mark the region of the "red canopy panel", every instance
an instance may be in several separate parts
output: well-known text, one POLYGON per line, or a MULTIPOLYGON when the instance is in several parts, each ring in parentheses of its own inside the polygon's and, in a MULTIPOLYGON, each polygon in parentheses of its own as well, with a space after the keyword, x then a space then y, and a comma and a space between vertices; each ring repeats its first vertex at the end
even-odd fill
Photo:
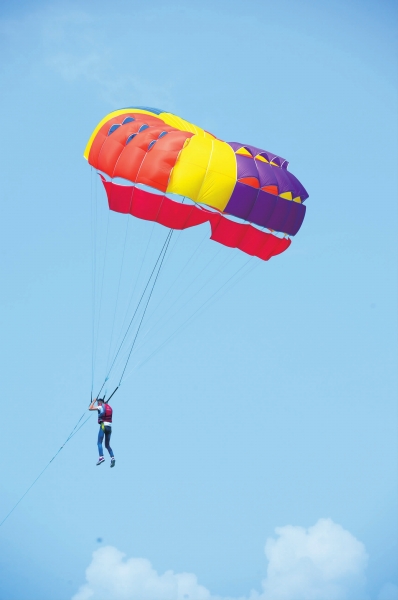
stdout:
POLYGON ((125 214, 130 214, 138 218, 153 221, 172 229, 181 230, 198 225, 209 221, 211 228, 211 239, 226 246, 238 249, 250 255, 266 260, 285 251, 291 245, 291 240, 287 238, 280 238, 260 230, 248 224, 244 224, 233 221, 221 214, 203 209, 196 205, 183 204, 160 194, 156 194, 131 186, 120 185, 107 181, 101 174, 101 178, 107 194, 109 207, 113 211, 125 214))
POLYGON ((195 205, 183 204, 172 200, 160 194, 155 194, 138 188, 133 186, 126 186, 107 181, 101 176, 107 195, 110 209, 119 213, 130 214, 138 218, 157 222, 165 226, 173 229, 180 230, 199 225, 208 221, 208 214, 195 205))
POLYGON ((210 219, 212 232, 211 239, 229 247, 237 248, 250 255, 255 256, 263 260, 268 260, 273 256, 277 255, 285 251, 291 245, 291 240, 287 238, 279 238, 271 234, 260 230, 248 224, 243 224, 235 222, 225 217, 220 214, 210 219))
POLYGON ((141 183, 162 191, 166 191, 171 171, 175 164, 179 153, 182 149, 187 139, 194 135, 189 132, 185 132, 166 125, 159 119, 146 115, 127 113, 112 119, 103 125, 97 134, 93 142, 88 159, 90 165, 112 177, 120 177, 135 183, 141 183), (134 117, 134 121, 129 122, 109 133, 112 126, 120 125, 127 116, 134 117))
MULTIPOLYGON (((149 115, 145 115, 126 110, 122 115, 118 115, 106 121, 98 131, 93 141, 88 158, 89 164, 96 168, 100 168, 97 166, 98 161, 103 145, 114 134, 107 136, 112 125, 118 124, 122 124, 123 120, 128 117, 132 117, 136 120, 128 123, 128 128, 130 133, 135 132, 145 123, 149 125, 160 126, 164 123, 161 119, 149 115), (146 120, 142 120, 144 116, 146 120)), ((118 128, 127 133, 127 129, 125 125, 124 127, 118 128)))

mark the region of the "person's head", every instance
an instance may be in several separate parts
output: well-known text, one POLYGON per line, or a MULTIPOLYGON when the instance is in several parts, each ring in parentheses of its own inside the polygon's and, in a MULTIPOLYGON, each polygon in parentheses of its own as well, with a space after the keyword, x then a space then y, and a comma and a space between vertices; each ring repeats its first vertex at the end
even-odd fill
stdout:
POLYGON ((100 405, 100 406, 104 403, 104 399, 98 398, 97 401, 98 405, 100 405))

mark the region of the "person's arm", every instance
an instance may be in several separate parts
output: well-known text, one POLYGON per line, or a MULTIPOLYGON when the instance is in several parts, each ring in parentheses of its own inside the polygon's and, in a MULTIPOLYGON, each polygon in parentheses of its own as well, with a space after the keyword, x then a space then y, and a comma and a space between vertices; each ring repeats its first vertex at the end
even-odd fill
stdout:
POLYGON ((97 401, 97 399, 94 399, 90 405, 88 409, 88 410, 92 411, 100 409, 99 408, 99 406, 94 406, 97 401))

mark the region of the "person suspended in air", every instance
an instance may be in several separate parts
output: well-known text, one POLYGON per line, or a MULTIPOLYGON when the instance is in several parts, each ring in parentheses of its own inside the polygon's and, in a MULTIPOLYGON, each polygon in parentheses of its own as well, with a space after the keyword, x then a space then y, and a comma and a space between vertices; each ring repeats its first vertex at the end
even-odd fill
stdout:
POLYGON ((99 399, 94 399, 88 409, 92 411, 98 410, 98 422, 100 426, 98 436, 98 443, 99 458, 96 464, 97 466, 106 461, 103 454, 103 441, 105 436, 105 447, 108 451, 111 458, 111 468, 115 466, 115 458, 111 447, 110 446, 110 441, 112 430, 112 415, 113 411, 110 405, 104 402, 104 399, 98 398, 99 399))

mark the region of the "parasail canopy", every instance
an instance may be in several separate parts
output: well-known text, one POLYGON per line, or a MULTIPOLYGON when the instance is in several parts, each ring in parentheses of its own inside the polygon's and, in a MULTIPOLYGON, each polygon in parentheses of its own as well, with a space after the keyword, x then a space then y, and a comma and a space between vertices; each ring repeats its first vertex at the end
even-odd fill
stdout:
POLYGON ((98 124, 90 138, 84 154, 89 163, 100 172, 111 210, 159 223, 172 229, 183 230, 209 221, 211 229, 211 239, 227 246, 234 247, 250 255, 266 260, 286 250, 292 242, 288 236, 295 236, 302 224, 306 209, 303 203, 308 196, 304 187, 288 169, 288 161, 271 152, 252 146, 235 142, 224 142, 212 134, 177 116, 158 109, 143 107, 119 109, 109 114, 98 124), (122 178, 123 184, 115 182, 114 178, 122 178))

